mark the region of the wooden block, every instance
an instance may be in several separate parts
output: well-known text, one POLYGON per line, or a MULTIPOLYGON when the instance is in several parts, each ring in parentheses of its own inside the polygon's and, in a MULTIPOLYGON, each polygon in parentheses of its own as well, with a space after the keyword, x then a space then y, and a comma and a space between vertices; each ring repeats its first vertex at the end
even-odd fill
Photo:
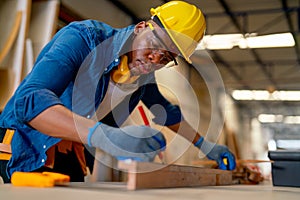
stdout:
POLYGON ((2 62, 8 53, 11 49, 17 37, 20 26, 21 25, 22 13, 21 11, 18 11, 16 14, 14 22, 14 24, 6 41, 3 47, 0 51, 0 63, 2 63, 2 62))
POLYGON ((11 150, 11 146, 8 144, 0 143, 0 154, 1 152, 8 153, 12 153, 11 150))
POLYGON ((224 185, 228 185, 232 184, 232 172, 216 169, 210 169, 192 166, 172 165, 165 165, 157 163, 152 163, 129 161, 131 162, 121 161, 118 164, 118 168, 128 172, 127 189, 130 190, 142 189, 151 188, 162 188, 185 187, 208 186, 224 185))

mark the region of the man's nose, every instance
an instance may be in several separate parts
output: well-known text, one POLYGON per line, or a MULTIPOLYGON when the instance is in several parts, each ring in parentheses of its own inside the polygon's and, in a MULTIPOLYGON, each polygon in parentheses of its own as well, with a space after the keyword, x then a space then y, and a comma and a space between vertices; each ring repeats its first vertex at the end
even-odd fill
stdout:
POLYGON ((160 58, 162 56, 155 53, 152 51, 147 55, 148 60, 152 63, 160 64, 160 58))

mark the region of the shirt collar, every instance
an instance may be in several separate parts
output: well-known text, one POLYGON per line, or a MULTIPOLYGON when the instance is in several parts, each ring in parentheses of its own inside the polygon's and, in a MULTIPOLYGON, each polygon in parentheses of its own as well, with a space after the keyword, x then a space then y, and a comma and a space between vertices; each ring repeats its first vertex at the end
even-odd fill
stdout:
POLYGON ((107 68, 106 72, 109 72, 113 67, 117 66, 120 62, 120 56, 124 55, 126 53, 131 50, 129 44, 133 34, 134 26, 135 25, 132 25, 122 29, 117 29, 116 33, 112 36, 112 46, 113 50, 112 55, 112 64, 107 68))

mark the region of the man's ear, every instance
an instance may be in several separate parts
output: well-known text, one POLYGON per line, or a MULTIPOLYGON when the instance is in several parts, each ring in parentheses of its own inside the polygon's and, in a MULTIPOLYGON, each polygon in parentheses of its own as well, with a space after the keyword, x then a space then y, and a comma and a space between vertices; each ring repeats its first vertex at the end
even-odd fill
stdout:
POLYGON ((137 34, 143 30, 147 27, 147 23, 144 21, 143 21, 139 22, 139 23, 135 25, 134 32, 136 34, 137 34))

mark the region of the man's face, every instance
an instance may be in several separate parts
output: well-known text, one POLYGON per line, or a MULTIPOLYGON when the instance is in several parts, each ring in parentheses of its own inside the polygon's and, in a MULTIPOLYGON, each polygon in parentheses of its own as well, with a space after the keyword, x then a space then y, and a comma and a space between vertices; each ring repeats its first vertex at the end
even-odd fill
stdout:
POLYGON ((131 58, 128 66, 132 75, 137 76, 143 74, 147 74, 156 70, 160 69, 173 60, 176 54, 171 52, 166 49, 173 45, 171 41, 163 30, 154 23, 156 33, 153 33, 153 30, 145 23, 143 23, 136 33, 136 35, 133 41, 132 46, 131 58), (161 40, 166 42, 162 43, 161 40))

